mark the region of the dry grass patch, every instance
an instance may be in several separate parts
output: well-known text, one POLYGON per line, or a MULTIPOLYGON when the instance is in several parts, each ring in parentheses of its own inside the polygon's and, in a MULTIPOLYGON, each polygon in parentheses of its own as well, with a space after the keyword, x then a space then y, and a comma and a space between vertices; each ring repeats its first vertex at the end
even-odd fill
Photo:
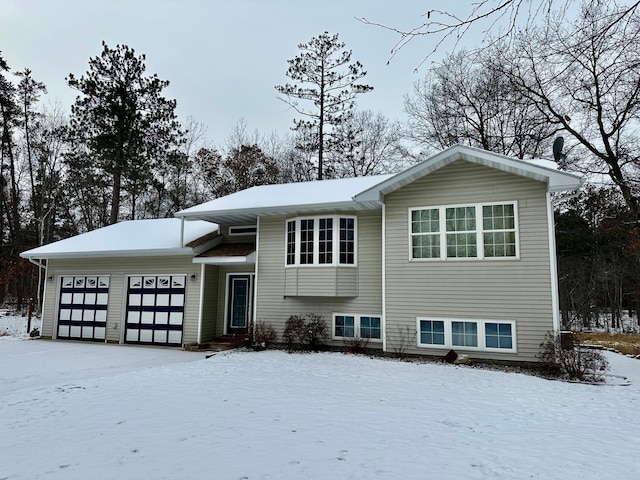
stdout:
POLYGON ((640 335, 636 334, 628 334, 616 333, 612 334, 606 333, 576 333, 576 339, 580 344, 589 345, 600 345, 608 348, 612 348, 624 354, 636 356, 640 355, 640 335))

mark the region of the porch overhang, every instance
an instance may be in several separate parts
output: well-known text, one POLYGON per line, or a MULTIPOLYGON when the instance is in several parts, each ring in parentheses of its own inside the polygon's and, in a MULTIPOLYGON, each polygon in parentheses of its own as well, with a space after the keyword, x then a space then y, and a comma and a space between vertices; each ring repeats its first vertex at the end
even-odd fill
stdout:
POLYGON ((241 244, 220 244, 208 250, 193 258, 193 263, 199 264, 224 266, 227 265, 251 265, 255 264, 256 256, 256 246, 252 243, 241 244))

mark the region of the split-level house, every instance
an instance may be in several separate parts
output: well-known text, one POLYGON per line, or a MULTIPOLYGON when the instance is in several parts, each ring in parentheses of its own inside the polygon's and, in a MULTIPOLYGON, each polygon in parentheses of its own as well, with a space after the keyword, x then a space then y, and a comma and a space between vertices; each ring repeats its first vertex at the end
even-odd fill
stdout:
POLYGON ((206 344, 217 337, 246 332, 253 320, 270 323, 281 336, 286 322, 291 315, 316 314, 326 318, 334 347, 354 338, 368 339, 369 348, 415 354, 444 355, 451 349, 475 358, 534 362, 545 333, 559 329, 556 264, 552 202, 555 193, 578 190, 582 182, 579 176, 558 170, 552 162, 541 160, 524 161, 460 145, 443 151, 398 174, 253 187, 179 212, 174 219, 122 223, 25 252, 21 255, 47 269, 42 334, 47 337, 164 345, 206 344), (112 230, 128 236, 146 222, 166 222, 166 230, 152 233, 169 244, 155 250, 149 232, 139 231, 134 249, 121 240, 108 240, 112 230))

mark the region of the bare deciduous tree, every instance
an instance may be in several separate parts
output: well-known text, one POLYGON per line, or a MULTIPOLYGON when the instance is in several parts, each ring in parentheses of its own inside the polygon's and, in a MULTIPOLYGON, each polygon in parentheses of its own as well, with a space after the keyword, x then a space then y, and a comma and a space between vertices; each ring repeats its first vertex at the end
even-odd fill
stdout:
POLYGON ((414 84, 413 94, 405 96, 405 110, 408 116, 406 136, 425 150, 439 150, 457 143, 461 143, 520 158, 539 156, 543 147, 556 130, 529 100, 514 88, 505 77, 492 67, 493 52, 489 50, 480 54, 462 52, 449 56, 438 66, 432 69, 428 75, 414 84))

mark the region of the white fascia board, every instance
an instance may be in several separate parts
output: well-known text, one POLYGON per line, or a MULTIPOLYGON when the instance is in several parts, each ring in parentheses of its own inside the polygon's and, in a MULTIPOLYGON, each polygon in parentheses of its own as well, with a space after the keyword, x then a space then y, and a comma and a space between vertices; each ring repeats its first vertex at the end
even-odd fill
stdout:
POLYGON ((20 256, 31 261, 37 259, 68 259, 91 258, 137 257, 170 256, 191 256, 195 254, 192 248, 177 248, 175 249, 136 250, 89 251, 85 252, 56 252, 37 254, 25 255, 26 252, 21 253, 20 256))
POLYGON ((230 256, 208 257, 197 257, 193 258, 193 263, 196 264, 221 265, 246 265, 255 264, 256 258, 256 252, 254 252, 245 256, 230 256))
POLYGON ((371 207, 362 205, 352 200, 348 201, 306 204, 286 205, 263 207, 208 211, 206 210, 191 212, 176 213, 176 217, 188 219, 206 219, 207 221, 223 219, 229 221, 237 218, 248 219, 250 218, 256 221, 258 216, 295 214, 303 212, 316 212, 343 210, 349 211, 366 209, 371 207))

